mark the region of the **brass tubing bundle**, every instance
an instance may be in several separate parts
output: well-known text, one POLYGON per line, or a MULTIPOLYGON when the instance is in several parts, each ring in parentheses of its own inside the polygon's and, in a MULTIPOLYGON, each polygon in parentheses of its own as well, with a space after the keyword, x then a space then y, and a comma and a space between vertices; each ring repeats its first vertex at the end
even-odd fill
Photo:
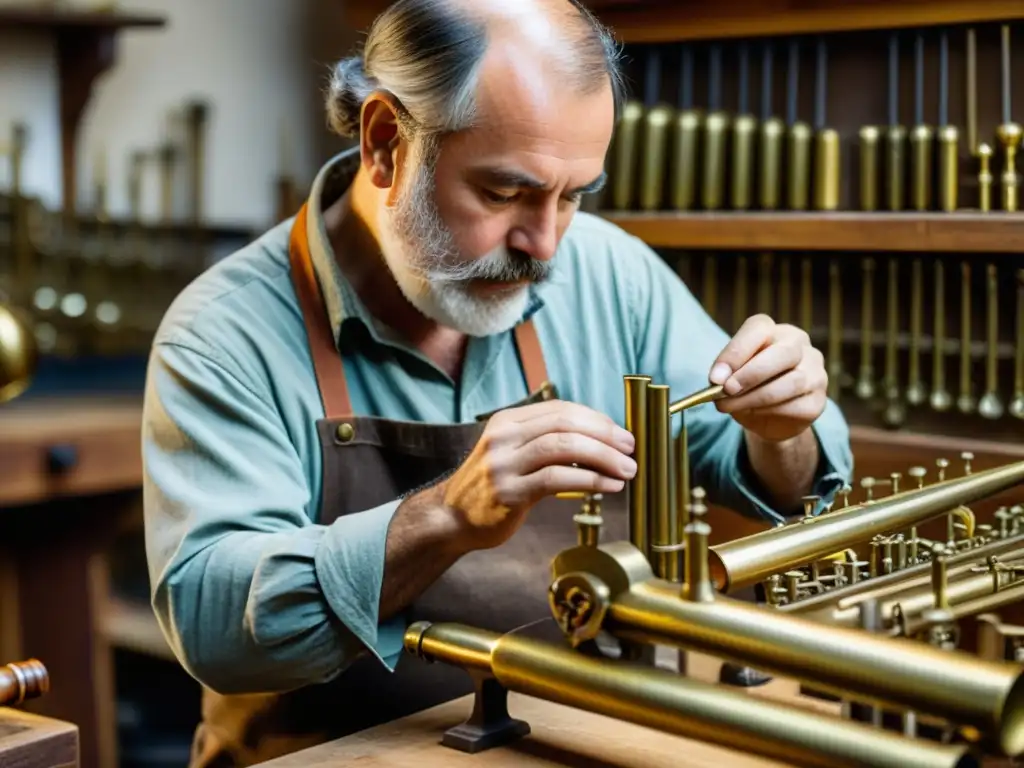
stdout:
POLYGON ((726 593, 758 583, 772 574, 809 564, 854 545, 870 541, 874 536, 907 529, 924 523, 962 505, 993 495, 1024 482, 1024 461, 934 484, 926 488, 903 492, 887 498, 849 507, 805 522, 772 529, 737 540, 717 545, 711 549, 711 572, 719 590, 726 593))
MULTIPOLYGON (((930 584, 931 564, 927 562, 836 589, 792 603, 777 607, 776 610, 792 613, 811 614, 831 607, 846 608, 868 599, 880 599, 920 585, 930 584)), ((1024 536, 1016 536, 955 554, 947 559, 947 574, 952 579, 962 573, 967 573, 980 562, 991 556, 997 556, 1024 548, 1024 536)))
POLYGON ((944 650, 913 640, 873 635, 862 630, 833 627, 722 596, 702 602, 681 599, 679 586, 663 580, 653 579, 634 584, 610 600, 603 628, 619 638, 649 644, 669 645, 699 651, 775 674, 797 679, 840 696, 941 717, 959 725, 974 726, 1000 753, 1013 756, 1024 751, 1024 669, 1017 665, 983 660, 962 652, 944 650))
POLYGON ((512 634, 502 635, 461 625, 420 622, 407 629, 404 641, 406 651, 433 662, 441 662, 492 675, 505 689, 689 738, 803 766, 830 768, 838 766, 876 766, 880 768, 929 768, 977 766, 977 761, 965 745, 942 745, 918 740, 776 702, 764 701, 732 689, 686 678, 661 670, 587 656, 569 649, 512 634))
POLYGON ((44 696, 49 690, 49 676, 46 667, 38 660, 32 659, 27 661, 13 663, 0 667, 0 707, 17 706, 28 700, 44 696))

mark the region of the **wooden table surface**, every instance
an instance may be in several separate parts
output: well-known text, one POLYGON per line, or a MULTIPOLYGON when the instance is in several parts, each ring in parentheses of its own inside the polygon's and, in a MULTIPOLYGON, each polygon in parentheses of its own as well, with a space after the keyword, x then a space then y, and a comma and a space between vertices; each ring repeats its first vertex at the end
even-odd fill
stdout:
MULTIPOLYGON (((472 710, 472 695, 393 722, 261 764, 261 768, 322 768, 357 765, 361 768, 558 768, 783 768, 786 764, 754 756, 523 695, 509 693, 509 713, 530 723, 532 734, 514 744, 471 756, 439 744, 444 731, 464 721, 472 710)), ((748 690, 751 695, 777 700, 828 713, 837 713, 836 704, 801 696, 797 682, 777 679, 764 686, 748 690)), ((688 658, 689 677, 708 681, 717 680, 719 661, 693 652, 688 658)))
POLYGON ((13 768, 77 768, 79 760, 78 728, 73 724, 39 716, 11 708, 0 708, 0 766, 9 766, 13 768))

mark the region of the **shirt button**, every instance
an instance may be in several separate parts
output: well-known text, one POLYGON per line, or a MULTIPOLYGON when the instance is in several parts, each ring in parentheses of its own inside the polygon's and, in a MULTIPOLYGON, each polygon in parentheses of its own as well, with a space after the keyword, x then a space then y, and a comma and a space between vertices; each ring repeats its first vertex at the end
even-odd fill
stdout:
POLYGON ((336 429, 336 436, 338 441, 344 443, 350 442, 354 438, 355 434, 354 428, 351 424, 346 422, 339 425, 336 429))

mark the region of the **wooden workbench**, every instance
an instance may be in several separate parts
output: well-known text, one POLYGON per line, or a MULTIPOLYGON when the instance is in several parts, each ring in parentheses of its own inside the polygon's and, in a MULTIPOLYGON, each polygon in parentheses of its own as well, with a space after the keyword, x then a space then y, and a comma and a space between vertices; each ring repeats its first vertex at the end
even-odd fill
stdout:
POLYGON ((11 708, 0 708, 0 766, 9 766, 13 768, 79 768, 78 728, 72 724, 35 715, 11 708))
MULTIPOLYGON (((261 768, 331 768, 358 764, 362 768, 521 768, 772 768, 782 768, 788 764, 754 756, 523 695, 509 693, 509 714, 530 723, 531 734, 517 743, 475 755, 466 754, 439 744, 444 731, 464 721, 472 710, 472 695, 387 724, 261 764, 261 768)), ((836 715, 838 705, 800 695, 797 682, 777 679, 761 687, 748 689, 750 695, 781 701, 836 715)), ((690 678, 716 682, 721 662, 701 654, 690 653, 687 664, 690 678)))

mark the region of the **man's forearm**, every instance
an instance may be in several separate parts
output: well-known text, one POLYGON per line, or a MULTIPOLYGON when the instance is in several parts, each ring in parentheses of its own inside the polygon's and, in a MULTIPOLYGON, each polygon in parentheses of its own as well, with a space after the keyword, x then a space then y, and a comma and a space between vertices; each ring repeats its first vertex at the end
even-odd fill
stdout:
POLYGON ((751 467, 779 510, 786 513, 799 511, 802 498, 810 493, 821 457, 817 439, 810 428, 796 437, 782 442, 769 442, 749 432, 745 433, 746 446, 751 467))
POLYGON ((383 621, 400 612, 428 588, 466 552, 459 544, 451 517, 444 511, 442 489, 430 488, 407 499, 399 506, 389 526, 385 549, 385 562, 378 617, 383 621))

